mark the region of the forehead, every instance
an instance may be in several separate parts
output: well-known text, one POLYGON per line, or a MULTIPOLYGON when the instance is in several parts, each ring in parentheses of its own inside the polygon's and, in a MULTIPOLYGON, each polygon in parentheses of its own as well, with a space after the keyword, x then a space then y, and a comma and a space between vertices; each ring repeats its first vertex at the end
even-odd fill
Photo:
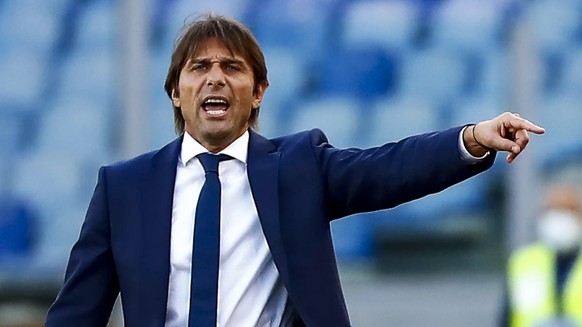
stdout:
POLYGON ((237 59, 242 61, 247 62, 243 55, 235 51, 235 49, 230 49, 226 46, 224 42, 216 38, 208 38, 199 42, 190 57, 190 59, 237 59))

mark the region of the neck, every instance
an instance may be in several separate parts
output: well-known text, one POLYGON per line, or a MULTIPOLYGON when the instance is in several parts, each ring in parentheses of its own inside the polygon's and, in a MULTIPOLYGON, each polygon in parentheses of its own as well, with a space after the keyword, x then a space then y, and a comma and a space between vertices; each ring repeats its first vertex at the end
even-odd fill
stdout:
POLYGON ((197 136, 195 133, 191 133, 190 131, 186 131, 189 135, 211 153, 217 153, 225 149, 243 135, 247 131, 245 130, 238 135, 232 136, 227 136, 223 138, 215 137, 217 138, 207 137, 206 138, 197 136))

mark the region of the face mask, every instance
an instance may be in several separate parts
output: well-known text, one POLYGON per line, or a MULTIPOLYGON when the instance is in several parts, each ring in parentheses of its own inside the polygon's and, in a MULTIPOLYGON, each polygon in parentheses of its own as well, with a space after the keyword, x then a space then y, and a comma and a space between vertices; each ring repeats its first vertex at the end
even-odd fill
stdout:
POLYGON ((538 233, 541 242, 558 252, 566 252, 574 250, 580 247, 582 243, 582 219, 572 212, 565 210, 551 210, 546 212, 540 219, 538 226, 538 233))

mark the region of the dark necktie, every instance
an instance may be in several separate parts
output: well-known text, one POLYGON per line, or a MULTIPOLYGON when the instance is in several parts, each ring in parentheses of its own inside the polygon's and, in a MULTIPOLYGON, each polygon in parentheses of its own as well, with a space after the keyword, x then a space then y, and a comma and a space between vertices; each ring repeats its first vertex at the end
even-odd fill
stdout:
POLYGON ((220 222, 220 206, 221 188, 218 176, 218 165, 220 161, 231 159, 229 156, 204 153, 197 156, 205 171, 205 181, 201 190, 196 209, 192 258, 191 289, 188 327, 215 327, 217 320, 217 302, 219 258, 220 222))

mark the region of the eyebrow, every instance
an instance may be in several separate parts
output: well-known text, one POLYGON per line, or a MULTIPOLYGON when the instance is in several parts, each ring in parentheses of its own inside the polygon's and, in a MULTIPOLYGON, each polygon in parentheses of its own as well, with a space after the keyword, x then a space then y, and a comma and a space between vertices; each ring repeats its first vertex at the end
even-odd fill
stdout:
MULTIPOLYGON (((219 62, 223 64, 237 64, 244 65, 244 61, 240 59, 228 57, 219 57, 219 62)), ((207 58, 193 58, 190 60, 190 64, 209 64, 211 63, 211 59, 207 58)))

